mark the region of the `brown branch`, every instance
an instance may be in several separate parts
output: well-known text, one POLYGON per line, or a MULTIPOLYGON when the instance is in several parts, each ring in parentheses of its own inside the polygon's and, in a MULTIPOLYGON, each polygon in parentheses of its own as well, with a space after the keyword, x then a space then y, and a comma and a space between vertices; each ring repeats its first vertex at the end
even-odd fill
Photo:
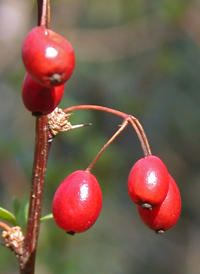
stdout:
MULTIPOLYGON (((27 225, 24 244, 23 253, 20 259, 20 274, 34 274, 36 252, 39 232, 42 203, 44 185, 46 169, 48 156, 51 142, 49 142, 51 138, 50 133, 48 129, 48 118, 45 114, 41 116, 36 118, 36 127, 35 148, 33 168, 32 177, 30 199, 29 212, 27 225)), ((38 0, 38 25, 48 28, 50 24, 50 0, 38 0)))
POLYGON ((47 129, 47 125, 48 121, 47 116, 36 117, 36 131, 35 150, 32 179, 30 199, 29 214, 26 232, 25 237, 24 250, 23 259, 23 263, 21 266, 21 274, 33 274, 34 272, 35 257, 36 253, 40 221, 42 204, 42 200, 44 184, 46 168, 49 151, 51 142, 49 142, 49 132, 47 129))

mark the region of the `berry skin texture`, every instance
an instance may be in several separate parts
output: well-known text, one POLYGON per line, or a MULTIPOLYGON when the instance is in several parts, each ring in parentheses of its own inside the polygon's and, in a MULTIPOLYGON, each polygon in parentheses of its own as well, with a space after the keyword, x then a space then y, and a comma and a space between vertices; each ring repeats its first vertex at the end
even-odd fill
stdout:
POLYGON ((180 193, 178 187, 173 178, 169 175, 169 189, 167 195, 165 199, 161 205, 151 210, 147 210, 141 207, 138 207, 138 211, 140 216, 142 220, 149 228, 154 230, 158 233, 163 233, 163 232, 168 230, 174 226, 177 222, 180 216, 181 210, 181 198, 180 193))
POLYGON ((162 161, 158 157, 153 155, 150 155, 137 161, 131 170, 128 179, 128 189, 129 195, 132 201, 136 204, 148 209, 153 209, 151 208, 161 204, 165 198, 167 194, 169 185, 168 175, 168 171, 166 167, 162 161))
POLYGON ((66 82, 71 76, 74 70, 75 64, 75 57, 73 48, 69 42, 64 38, 59 35, 50 29, 46 29, 40 26, 37 26, 30 31, 26 37, 23 43, 22 48, 22 59, 25 67, 32 77, 41 84, 50 87, 60 85, 66 82))
POLYGON ((74 235, 75 233, 79 233, 83 232, 87 230, 94 224, 98 217, 100 213, 102 205, 102 195, 100 187, 95 177, 90 173, 83 170, 77 170, 68 176, 59 186, 55 194, 53 199, 52 210, 54 220, 58 227, 64 230, 69 234, 74 235))
POLYGON ((63 97, 65 85, 63 84, 59 86, 55 87, 49 88, 46 87, 41 85, 37 82, 27 73, 26 73, 23 81, 22 90, 22 96, 23 102, 26 108, 34 114, 32 115, 48 114, 52 112, 58 105, 63 97))

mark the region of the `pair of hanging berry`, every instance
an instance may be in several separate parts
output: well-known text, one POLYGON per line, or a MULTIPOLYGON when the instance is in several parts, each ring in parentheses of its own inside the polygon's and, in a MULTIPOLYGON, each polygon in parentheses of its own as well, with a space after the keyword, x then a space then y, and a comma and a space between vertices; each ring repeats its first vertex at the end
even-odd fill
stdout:
POLYGON ((27 72, 25 75, 22 88, 22 97, 25 107, 35 115, 42 114, 49 114, 59 105, 64 93, 65 83, 71 76, 74 70, 75 64, 75 57, 73 48, 68 41, 56 33, 49 29, 47 29, 41 26, 37 26, 30 31, 23 42, 22 49, 22 59, 27 72))
POLYGON ((134 127, 141 142, 145 157, 136 162, 130 172, 128 179, 128 191, 131 199, 137 206, 139 214, 144 223, 150 228, 161 234, 173 227, 178 220, 181 212, 181 196, 177 185, 164 164, 157 156, 152 155, 146 136, 142 127, 138 120, 133 117, 127 116, 121 126, 118 130, 103 147, 85 171, 81 170, 76 171, 67 177, 59 186, 54 196, 52 210, 54 219, 57 225, 72 235, 76 233, 83 232, 90 228, 95 222, 99 216, 102 204, 102 195, 100 187, 96 179, 91 173, 92 169, 103 152, 124 129, 129 121, 134 127), (139 127, 141 131, 137 131, 139 127))
MULTIPOLYGON (((178 220, 181 212, 181 196, 177 185, 164 164, 157 156, 150 155, 139 160, 133 167, 128 178, 128 191, 132 200, 138 207, 138 211, 141 218, 146 225, 158 233, 163 233, 173 227, 178 220)), ((100 213, 102 205, 102 195, 100 187, 95 177, 88 171, 78 170, 67 177, 59 186, 54 196, 52 210, 54 219, 57 225, 68 233, 72 235, 88 230, 96 221, 100 213)))
POLYGON ((178 187, 173 178, 172 178, 163 162, 156 156, 150 155, 137 161, 131 170, 128 179, 128 191, 131 199, 137 206, 138 211, 140 216, 142 220, 149 228, 154 230, 158 233, 164 233, 164 231, 168 230, 174 226, 178 220, 181 212, 181 198, 180 193, 178 187))

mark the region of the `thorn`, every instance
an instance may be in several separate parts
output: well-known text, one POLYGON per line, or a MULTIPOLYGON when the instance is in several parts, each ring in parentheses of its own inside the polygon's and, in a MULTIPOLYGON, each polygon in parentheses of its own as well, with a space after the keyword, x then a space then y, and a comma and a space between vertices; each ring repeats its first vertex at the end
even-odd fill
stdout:
POLYGON ((74 125, 70 128, 73 129, 74 129, 87 126, 91 126, 93 124, 91 123, 85 123, 87 124, 82 124, 74 125))

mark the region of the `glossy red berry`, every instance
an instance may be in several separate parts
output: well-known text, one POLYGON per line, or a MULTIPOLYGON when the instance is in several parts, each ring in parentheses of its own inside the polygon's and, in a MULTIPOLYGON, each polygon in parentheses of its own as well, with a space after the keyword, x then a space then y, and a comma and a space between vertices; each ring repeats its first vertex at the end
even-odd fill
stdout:
POLYGON ((43 114, 48 114, 52 112, 58 105, 63 97, 65 85, 63 83, 62 85, 50 88, 43 86, 37 82, 27 73, 26 73, 23 81, 22 90, 22 96, 23 102, 26 108, 34 114, 32 115, 43 114))
POLYGON ((75 64, 75 57, 73 48, 69 42, 65 39, 56 33, 49 29, 46 29, 40 26, 37 26, 30 31, 26 37, 23 43, 22 48, 22 58, 26 69, 35 80, 48 87, 59 85, 65 83, 71 76, 74 70, 75 64))
POLYGON ((140 216, 142 220, 149 228, 154 230, 158 233, 162 233, 167 230, 168 230, 174 226, 178 220, 181 212, 181 198, 180 193, 178 187, 173 178, 169 175, 169 189, 167 195, 165 199, 160 206, 156 207, 151 210, 147 210, 141 207, 138 207, 138 211, 140 216))
POLYGON ((54 196, 53 201, 52 207, 53 217, 57 226, 64 230, 70 234, 78 233, 83 232, 87 230, 94 224, 98 217, 100 213, 102 205, 102 195, 100 187, 95 177, 90 173, 83 170, 79 170, 74 172, 70 175, 61 183, 56 192, 54 196))
POLYGON ((146 157, 141 159, 135 163, 130 172, 128 179, 128 191, 131 199, 134 203, 143 207, 151 209, 152 207, 157 206, 161 204, 165 198, 168 190, 169 184, 168 175, 168 171, 166 167, 162 161, 158 157, 153 155, 150 155, 146 157))

